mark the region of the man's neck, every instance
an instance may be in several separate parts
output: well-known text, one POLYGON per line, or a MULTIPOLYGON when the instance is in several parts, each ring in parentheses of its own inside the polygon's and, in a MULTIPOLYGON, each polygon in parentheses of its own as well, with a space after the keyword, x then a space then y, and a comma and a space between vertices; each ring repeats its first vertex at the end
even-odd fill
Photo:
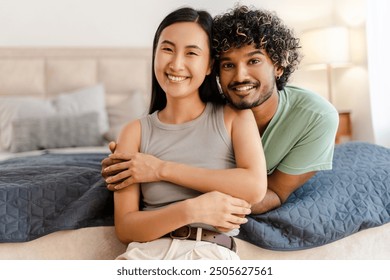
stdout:
POLYGON ((267 101, 256 107, 252 108, 252 111, 255 117, 258 128, 261 136, 262 136, 268 125, 272 119, 276 112, 278 107, 279 97, 277 91, 275 91, 267 101))

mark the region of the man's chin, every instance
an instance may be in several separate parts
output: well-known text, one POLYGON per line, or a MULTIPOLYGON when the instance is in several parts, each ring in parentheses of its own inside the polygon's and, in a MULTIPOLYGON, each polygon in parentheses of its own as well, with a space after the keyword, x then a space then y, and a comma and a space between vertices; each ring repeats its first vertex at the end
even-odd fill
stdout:
POLYGON ((242 110, 247 109, 251 109, 259 105, 255 103, 241 102, 234 102, 230 101, 230 104, 237 109, 242 110))

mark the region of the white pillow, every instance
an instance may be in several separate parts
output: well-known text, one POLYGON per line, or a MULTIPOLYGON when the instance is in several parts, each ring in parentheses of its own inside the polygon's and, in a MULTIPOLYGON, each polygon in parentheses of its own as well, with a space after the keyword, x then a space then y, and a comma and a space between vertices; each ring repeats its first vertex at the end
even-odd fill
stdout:
POLYGON ((57 114, 71 116, 87 113, 93 112, 97 112, 99 116, 98 122, 99 124, 99 131, 101 135, 102 135, 108 131, 109 127, 107 112, 106 113, 105 94, 104 87, 101 85, 95 85, 97 86, 90 87, 67 93, 61 94, 56 98, 51 101, 56 109, 57 114))
POLYGON ((0 145, 3 150, 10 150, 13 138, 13 122, 28 119, 40 119, 57 117, 78 116, 88 113, 96 112, 98 115, 98 126, 99 134, 102 135, 109 130, 107 113, 105 109, 105 95, 103 85, 99 85, 91 87, 85 88, 75 91, 61 94, 55 98, 43 100, 43 99, 28 97, 0 97, 0 145))

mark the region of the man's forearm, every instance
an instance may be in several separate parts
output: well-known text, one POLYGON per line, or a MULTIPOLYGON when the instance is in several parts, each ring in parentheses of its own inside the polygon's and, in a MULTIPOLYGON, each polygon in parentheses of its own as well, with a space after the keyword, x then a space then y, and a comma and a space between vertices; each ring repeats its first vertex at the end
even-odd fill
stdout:
POLYGON ((281 206, 281 201, 277 194, 268 188, 266 194, 262 201, 251 206, 251 214, 261 214, 281 206))

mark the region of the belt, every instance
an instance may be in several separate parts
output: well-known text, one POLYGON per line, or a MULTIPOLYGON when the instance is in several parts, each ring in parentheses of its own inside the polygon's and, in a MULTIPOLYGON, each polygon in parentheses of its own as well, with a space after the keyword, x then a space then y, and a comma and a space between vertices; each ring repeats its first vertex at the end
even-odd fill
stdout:
POLYGON ((188 226, 183 226, 165 235, 164 237, 169 237, 173 239, 188 240, 193 240, 210 242, 227 248, 235 252, 236 252, 236 244, 233 237, 217 232, 201 228, 192 227, 188 226))

